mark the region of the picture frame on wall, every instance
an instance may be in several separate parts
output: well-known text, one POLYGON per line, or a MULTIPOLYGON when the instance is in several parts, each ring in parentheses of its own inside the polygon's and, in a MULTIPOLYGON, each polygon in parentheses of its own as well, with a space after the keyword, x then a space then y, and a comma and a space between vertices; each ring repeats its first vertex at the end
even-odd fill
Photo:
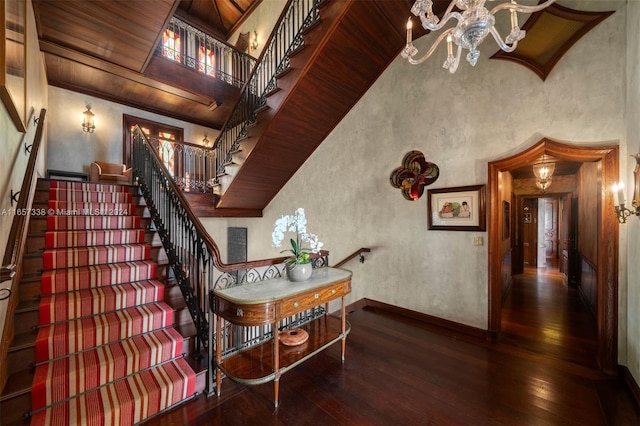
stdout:
POLYGON ((26 25, 26 2, 22 0, 2 0, 0 10, 0 18, 2 22, 0 29, 0 34, 2 46, 0 57, 0 97, 8 113, 19 132, 26 132, 26 25))
POLYGON ((448 188, 432 189, 428 189, 428 230, 434 230, 461 231, 486 231, 486 185, 473 185, 471 186, 465 186, 448 188))

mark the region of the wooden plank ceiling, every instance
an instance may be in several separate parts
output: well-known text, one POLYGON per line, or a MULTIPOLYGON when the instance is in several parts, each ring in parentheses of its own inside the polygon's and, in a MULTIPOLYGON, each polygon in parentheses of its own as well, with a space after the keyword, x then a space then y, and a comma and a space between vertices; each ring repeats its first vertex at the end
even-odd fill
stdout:
POLYGON ((96 0, 88 1, 66 0, 33 0, 41 49, 44 54, 49 84, 212 128, 220 128, 238 98, 239 90, 217 80, 213 80, 184 68, 176 69, 176 65, 154 56, 155 49, 167 24, 175 13, 199 24, 200 28, 225 41, 261 0, 96 0))

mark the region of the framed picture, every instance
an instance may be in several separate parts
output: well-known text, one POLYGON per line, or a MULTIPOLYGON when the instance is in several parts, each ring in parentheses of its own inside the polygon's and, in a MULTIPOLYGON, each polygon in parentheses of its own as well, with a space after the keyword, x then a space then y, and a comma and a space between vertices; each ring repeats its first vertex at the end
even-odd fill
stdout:
POLYGON ((2 0, 0 10, 1 28, 0 32, 2 47, 0 57, 0 97, 17 129, 21 132, 26 132, 25 122, 26 118, 26 11, 26 0, 2 0))
POLYGON ((428 230, 434 230, 465 231, 486 231, 486 222, 485 185, 475 185, 469 186, 435 189, 428 190, 428 230))

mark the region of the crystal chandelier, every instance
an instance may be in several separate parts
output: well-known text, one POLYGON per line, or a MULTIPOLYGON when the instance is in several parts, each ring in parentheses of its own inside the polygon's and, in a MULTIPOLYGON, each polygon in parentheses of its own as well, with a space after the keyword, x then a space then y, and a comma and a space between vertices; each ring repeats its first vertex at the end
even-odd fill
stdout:
POLYGON ((412 21, 410 17, 407 23, 407 42, 400 56, 406 59, 412 64, 420 64, 430 57, 442 40, 447 39, 448 56, 442 67, 453 73, 456 71, 461 57, 462 49, 468 50, 466 58, 471 65, 475 66, 480 55, 477 49, 487 35, 491 34, 500 48, 506 52, 512 52, 516 49, 518 42, 525 37, 525 32, 519 28, 517 13, 532 13, 542 10, 556 1, 548 0, 538 5, 532 6, 519 5, 515 0, 497 5, 490 11, 484 7, 487 1, 491 2, 495 0, 452 0, 445 12, 441 20, 432 12, 433 0, 416 0, 411 10, 414 15, 419 17, 424 29, 431 31, 436 31, 442 28, 452 19, 457 20, 457 25, 442 32, 431 47, 423 57, 417 60, 413 57, 419 52, 412 42, 412 21), (509 10, 511 14, 511 30, 504 40, 494 26, 495 20, 494 15, 501 10, 509 10), (453 44, 458 46, 456 55, 453 54, 453 44), (454 6, 459 10, 453 12, 454 6))

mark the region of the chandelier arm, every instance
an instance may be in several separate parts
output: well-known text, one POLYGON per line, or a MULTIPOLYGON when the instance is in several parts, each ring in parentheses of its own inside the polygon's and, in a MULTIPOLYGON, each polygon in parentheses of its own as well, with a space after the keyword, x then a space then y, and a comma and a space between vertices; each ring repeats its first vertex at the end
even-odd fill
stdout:
POLYGON ((450 12, 449 8, 444 16, 444 19, 440 21, 435 25, 430 23, 427 18, 424 14, 419 15, 423 28, 431 31, 435 31, 439 30, 445 26, 450 20, 455 18, 459 23, 464 20, 463 16, 458 12, 450 12))
POLYGON ((521 13, 532 13, 540 11, 544 9, 549 6, 557 0, 547 0, 547 1, 538 5, 532 6, 526 6, 515 3, 516 4, 507 2, 500 4, 494 7, 490 12, 493 15, 502 10, 508 9, 509 10, 514 10, 521 13))
MULTIPOLYGON (((420 64, 430 57, 431 55, 436 49, 442 40, 446 38, 448 34, 456 27, 452 27, 441 33, 439 37, 435 41, 431 47, 424 56, 416 60, 411 57, 407 58, 408 62, 414 65, 420 64)), ((458 55, 459 57, 459 52, 458 55)))
POLYGON ((511 53, 517 48, 518 42, 517 40, 512 43, 514 44, 510 45, 506 44, 498 32, 495 28, 496 27, 491 27, 490 31, 495 41, 504 52, 511 53))

